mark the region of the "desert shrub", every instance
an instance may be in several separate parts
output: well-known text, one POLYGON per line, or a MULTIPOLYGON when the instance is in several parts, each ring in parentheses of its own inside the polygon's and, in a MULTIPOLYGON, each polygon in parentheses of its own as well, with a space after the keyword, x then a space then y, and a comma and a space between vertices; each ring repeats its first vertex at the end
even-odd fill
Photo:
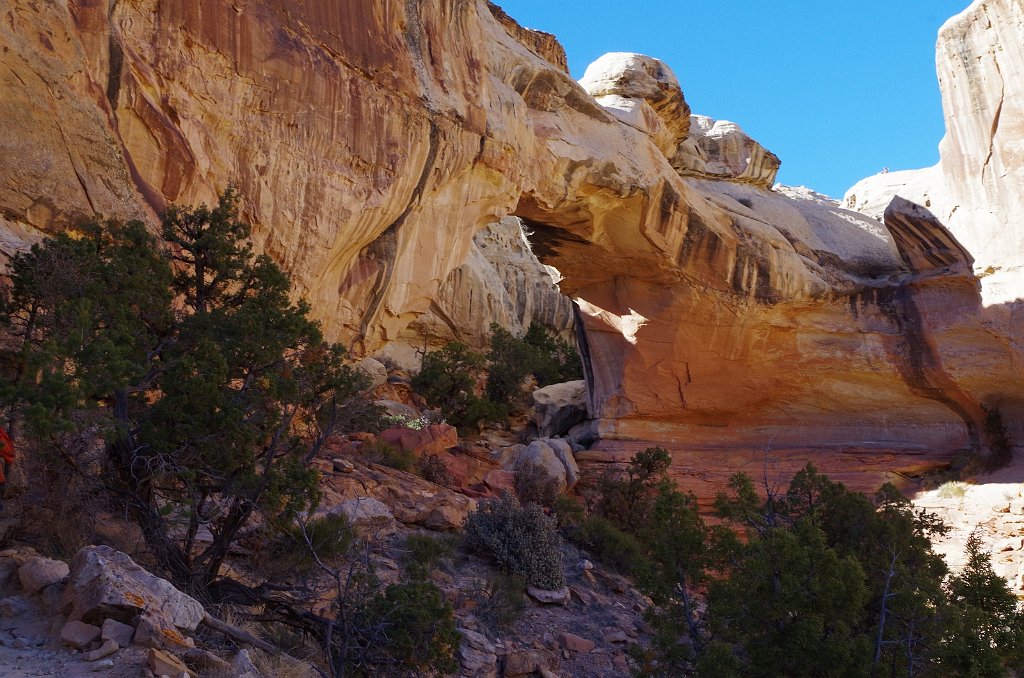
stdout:
POLYGON ((938 490, 938 495, 943 498, 950 499, 960 499, 964 497, 966 492, 966 484, 958 481, 949 481, 940 486, 938 490))
POLYGON ((345 514, 329 514, 310 518, 303 521, 295 521, 285 529, 282 535, 282 547, 276 555, 289 568, 304 574, 315 567, 318 559, 325 561, 339 557, 347 553, 352 543, 354 534, 345 514))
POLYGON ((492 557, 502 569, 509 573, 522 576, 528 583, 542 589, 553 590, 565 585, 561 549, 561 540, 555 520, 544 513, 543 509, 535 504, 522 505, 514 496, 506 495, 499 499, 486 501, 468 518, 465 530, 467 545, 470 549, 492 557))
POLYGON ((558 526, 564 530, 571 532, 578 529, 587 517, 585 506, 578 500, 574 497, 566 495, 560 495, 555 501, 552 508, 552 512, 557 522, 558 526))
POLYGON ((372 676, 377 675, 420 675, 436 673, 449 674, 457 669, 455 653, 460 643, 460 636, 456 628, 453 611, 437 587, 426 581, 409 581, 388 586, 382 591, 370 597, 364 606, 355 611, 344 669, 334 675, 372 676))
POLYGON ((445 487, 452 487, 454 483, 454 479, 442 459, 438 455, 431 454, 422 457, 418 460, 416 470, 418 475, 429 482, 445 487))
POLYGON ((526 582, 522 577, 501 572, 495 572, 481 582, 473 597, 477 603, 476 616, 479 622, 494 635, 506 632, 514 623, 520 619, 527 606, 527 600, 525 594, 526 582))
POLYGON ((408 472, 412 471, 417 461, 417 457, 413 452, 404 450, 380 440, 365 441, 359 451, 368 461, 401 471, 408 472))
POLYGON ((575 346, 560 337, 552 335, 540 323, 532 322, 523 338, 524 342, 534 348, 537 357, 532 371, 539 385, 543 386, 556 383, 578 380, 583 378, 580 355, 575 346))
POLYGON ((579 542, 588 549, 596 560, 624 574, 633 574, 640 568, 645 557, 641 544, 636 537, 625 532, 609 520, 600 516, 590 516, 582 522, 577 533, 579 542))
POLYGON ((402 561, 408 575, 415 579, 426 579, 431 570, 435 569, 440 563, 451 558, 455 551, 456 545, 452 539, 444 537, 436 537, 420 534, 410 534, 406 539, 402 556, 402 561))
POLYGON ((554 506, 558 498, 562 495, 557 481, 545 472, 539 465, 531 464, 522 464, 514 473, 514 490, 520 502, 525 505, 531 503, 550 508, 554 506))
POLYGON ((486 386, 487 397, 495 402, 511 405, 519 404, 525 395, 522 386, 527 376, 531 375, 537 362, 537 353, 534 347, 495 324, 491 324, 490 350, 487 357, 488 363, 488 372, 486 386))

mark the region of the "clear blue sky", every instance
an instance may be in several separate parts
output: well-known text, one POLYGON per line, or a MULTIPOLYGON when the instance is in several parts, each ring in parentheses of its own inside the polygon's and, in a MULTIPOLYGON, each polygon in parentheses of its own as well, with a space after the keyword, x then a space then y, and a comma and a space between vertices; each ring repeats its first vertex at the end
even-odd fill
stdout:
POLYGON ((735 122, 783 160, 778 181, 789 184, 803 184, 838 198, 855 182, 888 166, 891 170, 925 167, 938 161, 937 146, 944 131, 934 60, 937 29, 950 17, 968 7, 970 0, 860 0, 856 3, 827 0, 552 0, 495 0, 524 26, 554 33, 565 47, 573 77, 580 78, 588 64, 607 51, 639 52, 660 58, 674 70, 693 112, 735 122))

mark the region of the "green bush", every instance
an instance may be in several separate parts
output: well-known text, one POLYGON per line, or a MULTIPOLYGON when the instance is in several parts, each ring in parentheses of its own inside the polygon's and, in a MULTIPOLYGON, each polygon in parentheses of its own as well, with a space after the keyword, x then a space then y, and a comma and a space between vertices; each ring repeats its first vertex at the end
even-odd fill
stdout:
POLYGON ((451 674, 458 668, 455 655, 460 643, 460 635, 456 629, 453 611, 436 585, 423 581, 412 581, 390 585, 382 592, 372 597, 364 608, 358 612, 355 626, 363 635, 363 645, 356 654, 359 658, 351 675, 365 676, 378 675, 420 675, 431 673, 451 674))
POLYGON ((581 359, 576 347, 560 337, 552 336, 540 323, 532 322, 523 338, 524 342, 535 349, 537 359, 533 369, 533 373, 540 386, 583 379, 581 359))
POLYGON ((347 553, 353 541, 353 532, 344 514, 329 514, 311 518, 303 523, 294 522, 287 527, 279 539, 279 548, 273 550, 272 557, 278 561, 276 565, 284 565, 284 571, 294 571, 304 575, 317 565, 317 558, 325 562, 347 553))
POLYGON ((422 395, 432 407, 440 408, 446 420, 459 428, 468 428, 484 421, 503 421, 507 415, 502 406, 475 394, 477 380, 483 377, 485 366, 485 357, 459 342, 451 342, 441 349, 424 355, 420 372, 412 378, 412 386, 416 392, 422 395))
POLYGON ((485 501, 478 510, 469 516, 465 530, 467 545, 470 549, 493 557, 501 568, 507 572, 524 577, 527 582, 542 589, 553 590, 561 587, 565 584, 561 550, 561 540, 555 520, 545 514, 541 507, 534 504, 522 505, 514 496, 506 495, 499 499, 485 501))
POLYGON ((454 483, 454 479, 441 458, 433 453, 422 457, 418 460, 416 468, 417 475, 430 482, 443 487, 452 487, 454 483))
POLYGON ((533 322, 524 336, 519 338, 495 324, 491 325, 490 349, 487 358, 488 371, 486 394, 491 401, 511 406, 522 405, 526 396, 523 386, 528 376, 533 376, 539 386, 583 378, 578 352, 568 342, 548 334, 544 327, 533 322))
POLYGON ((410 534, 406 539, 402 558, 403 564, 408 574, 415 579, 426 579, 430 572, 442 562, 451 558, 455 550, 455 545, 451 539, 418 534, 410 534))
POLYGON ((494 635, 506 632, 521 617, 527 606, 527 600, 525 594, 526 582, 522 577, 499 572, 491 574, 474 597, 478 605, 475 614, 480 623, 494 635))
POLYGON ((636 537, 621 530, 611 521, 600 516, 590 516, 583 521, 578 530, 579 540, 592 554, 596 560, 624 574, 635 574, 642 566, 645 556, 641 544, 636 537))

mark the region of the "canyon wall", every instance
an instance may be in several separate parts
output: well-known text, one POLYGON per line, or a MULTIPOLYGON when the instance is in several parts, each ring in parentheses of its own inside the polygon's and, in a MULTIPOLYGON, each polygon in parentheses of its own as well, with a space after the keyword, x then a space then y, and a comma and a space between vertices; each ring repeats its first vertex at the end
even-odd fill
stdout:
POLYGON ((564 54, 553 37, 526 29, 483 0, 385 1, 371 3, 166 0, 87 0, 47 3, 11 0, 0 21, 0 212, 1 252, 95 214, 151 220, 168 203, 208 202, 231 181, 238 187, 258 245, 288 270, 331 336, 366 354, 391 344, 467 331, 485 315, 525 322, 541 312, 561 324, 568 307, 509 294, 509 277, 477 273, 489 242, 518 246, 515 236, 487 230, 509 215, 522 218, 540 260, 562 272, 561 290, 577 301, 576 320, 588 377, 594 462, 614 460, 652 442, 673 449, 676 477, 700 489, 741 467, 758 473, 769 449, 772 462, 792 466, 808 460, 862 488, 940 463, 958 450, 984 447, 982 405, 999 405, 1016 426, 1022 395, 1019 350, 1006 332, 993 332, 969 256, 936 218, 912 204, 896 203, 886 226, 806 191, 770 188, 780 161, 734 124, 692 116, 675 75, 659 60, 633 54, 607 54, 577 83, 566 73, 564 54))

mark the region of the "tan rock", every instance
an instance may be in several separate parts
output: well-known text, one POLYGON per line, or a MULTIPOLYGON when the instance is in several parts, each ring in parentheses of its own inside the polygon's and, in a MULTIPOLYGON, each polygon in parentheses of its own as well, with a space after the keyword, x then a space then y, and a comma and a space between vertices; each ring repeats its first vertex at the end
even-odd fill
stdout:
POLYGON ((579 380, 558 384, 553 384, 534 391, 531 396, 534 403, 534 420, 538 430, 538 435, 546 438, 564 434, 573 426, 587 419, 587 390, 585 381, 579 380))
POLYGON ((344 515, 347 519, 349 525, 362 534, 381 536, 395 532, 398 527, 390 508, 380 501, 371 497, 359 497, 345 501, 336 507, 331 508, 329 512, 344 515))
MULTIPOLYGON (((321 4, 251 0, 244 6, 148 0, 113 4, 13 1, 0 26, 0 100, 0 232, 0 251, 7 252, 92 214, 149 219, 168 201, 209 202, 232 179, 245 197, 242 215, 253 224, 256 246, 284 265, 327 333, 365 355, 400 337, 417 317, 437 310, 438 292, 473 249, 473 234, 509 215, 521 218, 540 261, 561 271, 560 290, 576 299, 600 462, 609 463, 654 441, 674 450, 673 476, 707 498, 733 470, 761 471, 768 446, 782 475, 808 460, 859 489, 871 489, 897 472, 920 472, 977 443, 975 405, 998 402, 1015 435, 1021 431, 1022 386, 1017 275, 1022 232, 1014 227, 1021 187, 1019 86, 1020 2, 976 2, 941 32, 940 78, 949 121, 942 176, 962 177, 947 193, 965 227, 949 224, 986 276, 979 283, 960 274, 911 271, 883 225, 811 196, 764 190, 772 161, 729 125, 714 134, 726 181, 672 167, 669 137, 703 152, 675 75, 654 58, 625 54, 604 59, 580 86, 559 67, 552 43, 497 16, 483 3, 344 3, 326 12, 321 4), (603 106, 593 96, 626 103, 603 106)), ((395 516, 426 520, 438 505, 403 491, 395 516)))
POLYGON ((90 644, 100 638, 101 632, 101 628, 76 620, 65 623, 61 629, 60 636, 63 643, 80 650, 88 648, 90 644))
POLYGON ((135 636, 136 643, 162 647, 165 640, 173 646, 187 646, 190 640, 182 633, 194 630, 205 614, 203 608, 198 602, 178 590, 168 582, 147 572, 126 555, 105 546, 89 546, 80 550, 73 560, 61 606, 69 619, 98 622, 110 618, 127 618, 140 616, 135 636))
POLYGON ((93 662, 100 660, 113 654, 119 650, 120 648, 117 642, 112 640, 104 640, 100 647, 84 654, 84 658, 86 661, 93 662))
POLYGON ((157 649, 150 649, 147 653, 147 666, 157 676, 163 675, 176 676, 183 672, 187 672, 187 668, 182 662, 172 655, 157 649))
POLYGON ((560 645, 567 650, 574 652, 588 653, 594 650, 596 646, 594 642, 569 632, 562 632, 557 635, 557 640, 560 645))
POLYGON ((133 626, 119 622, 113 619, 105 619, 101 628, 101 639, 104 641, 115 641, 119 647, 127 647, 131 644, 135 629, 133 626))
POLYGON ((39 556, 35 556, 28 559, 18 570, 18 578, 24 590, 30 594, 39 592, 46 587, 63 581, 69 575, 69 566, 63 562, 39 556))

